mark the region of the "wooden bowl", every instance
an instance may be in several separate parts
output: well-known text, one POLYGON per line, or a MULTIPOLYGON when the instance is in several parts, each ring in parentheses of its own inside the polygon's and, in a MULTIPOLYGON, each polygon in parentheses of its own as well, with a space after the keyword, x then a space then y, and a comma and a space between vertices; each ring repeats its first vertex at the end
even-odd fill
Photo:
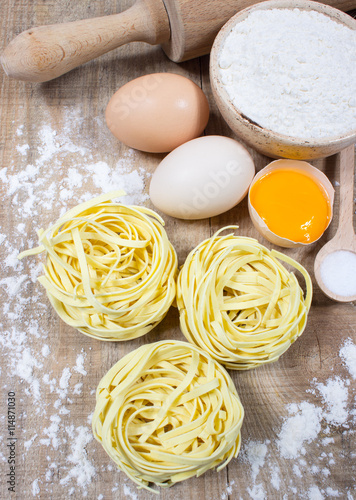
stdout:
POLYGON ((336 21, 356 30, 356 20, 344 13, 327 5, 312 1, 302 0, 269 0, 251 6, 237 13, 222 28, 215 39, 212 49, 210 59, 210 79, 214 98, 221 113, 227 123, 234 133, 259 152, 272 158, 286 158, 304 160, 316 159, 332 155, 340 151, 356 141, 356 128, 346 135, 330 137, 319 139, 304 139, 280 134, 259 125, 244 115, 235 107, 221 82, 219 73, 218 58, 221 48, 226 38, 237 23, 242 22, 252 11, 279 8, 299 8, 305 10, 314 10, 324 14, 336 21))

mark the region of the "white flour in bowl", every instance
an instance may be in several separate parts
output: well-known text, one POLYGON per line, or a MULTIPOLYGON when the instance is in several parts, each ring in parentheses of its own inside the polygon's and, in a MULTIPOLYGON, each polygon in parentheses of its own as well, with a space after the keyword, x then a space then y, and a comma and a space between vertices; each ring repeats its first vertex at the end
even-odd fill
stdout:
POLYGON ((263 127, 278 133, 302 139, 317 139, 349 134, 356 129, 356 31, 349 28, 316 11, 306 11, 297 9, 286 9, 257 10, 252 12, 242 21, 236 24, 227 36, 221 48, 218 61, 221 82, 235 107, 248 118, 263 127))

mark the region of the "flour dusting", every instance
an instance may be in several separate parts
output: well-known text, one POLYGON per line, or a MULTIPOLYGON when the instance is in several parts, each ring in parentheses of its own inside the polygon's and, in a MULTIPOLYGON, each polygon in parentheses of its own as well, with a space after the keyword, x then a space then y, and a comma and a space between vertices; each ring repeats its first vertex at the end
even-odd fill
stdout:
MULTIPOLYGON (((145 204, 148 199, 146 187, 150 175, 139 165, 137 152, 126 148, 119 158, 112 158, 109 146, 96 149, 87 139, 81 145, 73 138, 83 126, 82 110, 66 107, 64 111, 63 127, 57 132, 43 111, 43 122, 31 145, 26 144, 23 123, 15 125, 13 162, 0 168, 0 178, 5 192, 4 203, 11 207, 11 231, 8 237, 0 227, 2 254, 0 285, 0 347, 6 361, 1 368, 3 394, 17 386, 17 397, 21 404, 25 401, 40 423, 36 429, 30 414, 18 410, 17 418, 21 424, 21 447, 17 451, 34 464, 40 455, 48 463, 42 476, 35 470, 28 485, 29 497, 52 497, 51 488, 56 487, 64 498, 107 498, 101 493, 94 493, 96 478, 103 473, 96 461, 98 447, 93 438, 90 425, 95 399, 95 388, 90 382, 90 375, 93 371, 91 349, 78 332, 72 333, 79 336, 76 344, 59 342, 60 320, 49 316, 51 309, 44 290, 35 282, 42 273, 42 256, 28 258, 25 262, 16 260, 20 251, 37 245, 36 228, 47 226, 70 208, 103 192, 124 188, 128 195, 122 201, 128 204, 145 204), (84 391, 93 404, 90 408, 81 408, 84 391), (80 425, 73 425, 77 420, 80 407, 80 425)), ((244 430, 240 460, 245 461, 251 473, 249 489, 240 492, 239 482, 230 478, 221 499, 265 500, 269 483, 277 498, 284 487, 284 471, 280 464, 294 473, 293 481, 286 487, 292 496, 309 499, 342 497, 332 480, 338 457, 333 452, 334 439, 330 435, 330 428, 335 427, 346 443, 351 433, 351 425, 355 420, 355 393, 348 378, 334 377, 330 371, 330 377, 322 383, 315 379, 310 381, 310 389, 303 402, 286 405, 284 418, 276 415, 273 430, 276 440, 249 440, 244 430), (307 472, 313 475, 319 486, 301 490, 298 482, 307 472), (308 450, 313 444, 321 447, 316 463, 308 462, 308 450)), ((110 488, 113 494, 118 491, 131 500, 142 498, 135 485, 118 472, 115 465, 108 462, 104 471, 117 475, 110 488)), ((349 378, 356 379, 356 345, 348 338, 339 348, 339 362, 349 378)), ((5 463, 5 438, 1 436, 0 462, 5 463)), ((105 126, 101 117, 93 121, 99 126, 105 126)), ((347 492, 347 500, 354 500, 352 492, 347 492)), ((0 415, 1 423, 5 424, 5 416, 0 415)))
MULTIPOLYGON (((98 147, 83 135, 82 141, 77 138, 77 130, 83 130, 85 123, 80 105, 76 108, 62 106, 62 126, 55 131, 51 123, 50 109, 44 107, 38 110, 40 125, 30 144, 25 141, 24 124, 15 124, 13 160, 0 168, 0 180, 2 187, 4 205, 10 207, 11 222, 9 236, 0 226, 0 241, 2 248, 0 287, 0 346, 7 364, 1 368, 3 394, 17 386, 18 403, 28 397, 28 405, 42 425, 33 429, 30 417, 18 409, 17 419, 21 421, 20 452, 36 461, 42 455, 47 456, 48 465, 43 475, 33 478, 29 491, 34 497, 49 496, 53 484, 63 489, 63 497, 85 498, 97 473, 93 458, 96 448, 87 415, 91 408, 82 417, 82 425, 74 426, 72 409, 81 402, 85 379, 92 369, 89 365, 89 349, 83 347, 78 337, 79 350, 75 354, 68 345, 63 353, 59 353, 57 341, 58 332, 52 322, 44 323, 41 318, 48 317, 51 307, 44 291, 37 283, 37 279, 42 273, 42 256, 29 258, 23 261, 17 259, 18 252, 38 245, 36 229, 47 226, 72 207, 97 195, 118 189, 124 189, 128 195, 120 200, 127 204, 144 204, 148 200, 146 185, 150 175, 138 163, 139 153, 125 147, 120 155, 112 155, 115 139, 101 137, 108 144, 98 147), (61 369, 58 362, 61 358, 61 369)), ((102 117, 96 117, 93 123, 100 128, 107 129, 102 117)), ((95 388, 90 385, 87 389, 94 406, 95 388)), ((7 458, 0 453, 0 461, 7 458)))
POLYGON ((68 461, 73 465, 66 476, 60 480, 60 485, 67 485, 73 478, 82 489, 89 485, 96 474, 96 470, 92 463, 88 458, 86 447, 93 439, 93 436, 91 432, 87 427, 79 426, 76 428, 72 425, 67 428, 66 431, 70 440, 71 453, 68 457, 68 461))
POLYGON ((339 353, 340 356, 347 368, 349 372, 353 379, 356 379, 356 346, 349 337, 344 343, 339 353))
MULTIPOLYGON (((343 436, 344 441, 355 432, 349 427, 356 415, 354 408, 356 397, 355 390, 351 390, 350 379, 330 376, 323 384, 315 378, 310 381, 310 388, 305 392, 313 397, 298 403, 292 403, 286 406, 287 415, 281 422, 279 429, 275 429, 276 435, 276 441, 266 440, 262 442, 245 439, 238 460, 249 463, 251 474, 251 485, 247 490, 247 498, 254 500, 260 500, 269 498, 265 490, 265 485, 270 483, 273 489, 279 492, 282 484, 286 487, 283 473, 279 466, 284 461, 286 467, 290 467, 289 475, 293 478, 288 486, 293 498, 313 500, 342 497, 338 489, 332 486, 330 481, 334 474, 333 469, 337 462, 332 451, 335 438, 328 436, 331 426, 336 427, 343 436), (323 487, 312 486, 307 489, 301 489, 304 476, 310 474, 316 478, 323 487), (309 447, 320 447, 319 463, 311 463, 308 459, 309 447), (278 464, 275 460, 278 456, 278 464)), ((356 345, 349 338, 339 350, 340 363, 344 363, 352 376, 354 365, 354 356, 356 345)), ((348 500, 355 500, 350 490, 346 490, 348 500)), ((220 500, 225 500, 228 496, 224 493, 220 500)), ((238 491, 233 488, 233 494, 238 491)), ((356 477, 352 477, 354 483, 356 477)), ((288 500, 287 496, 282 498, 288 500)))

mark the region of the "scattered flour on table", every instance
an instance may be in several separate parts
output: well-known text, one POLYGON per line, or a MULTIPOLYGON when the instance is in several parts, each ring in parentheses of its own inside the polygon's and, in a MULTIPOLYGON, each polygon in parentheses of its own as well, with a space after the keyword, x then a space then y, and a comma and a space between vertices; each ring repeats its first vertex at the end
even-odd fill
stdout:
POLYGON ((266 495, 265 489, 264 489, 262 484, 256 484, 251 488, 247 488, 247 491, 251 498, 252 498, 255 500, 264 500, 267 498, 266 495))
POLYGON ((87 372, 84 368, 84 355, 81 353, 80 355, 79 353, 76 359, 76 365, 74 368, 75 371, 85 376, 86 374, 87 376, 87 372))
POLYGON ((136 491, 131 490, 130 486, 126 483, 124 483, 123 490, 125 496, 131 500, 138 500, 138 495, 137 497, 136 491))
MULTIPOLYGON (((60 480, 60 485, 67 485, 73 478, 82 489, 89 485, 96 474, 96 470, 92 463, 88 458, 88 454, 85 447, 93 440, 93 436, 91 432, 87 427, 81 426, 76 428, 72 425, 66 429, 70 443, 71 453, 66 460, 72 464, 73 464, 67 475, 60 480)), ((64 467, 65 470, 68 467, 64 467)))
POLYGON ((252 480, 255 481, 259 473, 260 468, 263 467, 266 455, 268 450, 267 446, 270 442, 263 443, 255 442, 251 441, 245 451, 247 460, 251 467, 252 476, 252 480))
POLYGON ((311 486, 308 491, 308 499, 311 500, 324 500, 324 496, 317 486, 311 486))
MULTIPOLYGON (((280 468, 275 461, 276 456, 286 461, 286 467, 291 467, 288 475, 295 478, 295 485, 292 481, 289 485, 292 498, 299 498, 309 500, 323 500, 329 498, 341 498, 347 493, 347 500, 354 500, 351 491, 341 492, 334 488, 330 482, 333 467, 336 463, 335 458, 331 451, 335 438, 326 435, 330 432, 330 426, 337 427, 343 434, 345 439, 354 431, 349 429, 352 418, 356 416, 355 405, 355 390, 351 388, 349 378, 329 377, 324 384, 319 382, 314 378, 310 383, 310 388, 306 391, 314 397, 315 401, 307 400, 297 403, 292 403, 287 406, 288 415, 282 422, 275 441, 266 440, 262 442, 250 440, 243 441, 242 448, 238 459, 249 463, 251 474, 251 485, 247 490, 248 498, 255 500, 263 500, 269 498, 265 489, 266 484, 271 484, 275 491, 280 491, 281 483, 286 487, 284 475, 280 468), (298 481, 302 481, 305 474, 310 474, 318 478, 321 487, 313 485, 307 491, 302 491, 297 487, 298 481), (320 464, 308 463, 308 446, 320 447, 321 451, 319 458, 320 464)), ((344 363, 352 377, 355 376, 356 346, 349 337, 339 349, 340 361, 344 363)), ((220 500, 225 500, 228 496, 224 493, 220 500)), ((285 495, 282 500, 289 500, 289 496, 285 495)))
POLYGON ((37 496, 40 493, 39 480, 37 479, 33 481, 32 486, 32 494, 33 496, 37 496))
MULTIPOLYGON (((64 107, 64 125, 60 131, 56 131, 46 122, 41 126, 36 142, 36 161, 31 161, 33 147, 26 144, 19 144, 16 149, 19 154, 10 165, 0 169, 0 179, 5 187, 19 225, 28 219, 33 223, 42 224, 41 220, 35 218, 43 216, 45 211, 52 211, 54 200, 57 216, 61 215, 69 208, 98 194, 119 189, 124 189, 128 195, 121 199, 126 204, 143 204, 148 198, 144 188, 149 175, 142 167, 134 166, 139 153, 131 149, 127 149, 113 161, 113 155, 107 153, 112 147, 111 143, 105 147, 98 148, 101 153, 95 153, 89 144, 84 146, 73 141, 73 131, 82 128, 83 122, 80 111, 64 107), (53 179, 54 170, 58 173, 59 182, 53 179), (77 196, 79 188, 84 194, 77 196)), ((100 123, 100 127, 106 127, 104 123, 100 123)), ((22 130, 19 126, 17 135, 22 130)))
POLYGON ((46 358, 50 353, 50 349, 48 345, 46 344, 42 347, 41 352, 43 357, 46 358))
POLYGON ((324 419, 329 423, 335 425, 343 425, 347 420, 349 415, 347 410, 348 396, 347 381, 343 381, 340 377, 335 377, 337 378, 327 380, 326 384, 316 383, 315 381, 315 387, 319 392, 327 408, 323 415, 324 419))
POLYGON ((225 492, 222 494, 221 499, 222 500, 227 500, 228 496, 230 496, 231 495, 233 491, 233 487, 235 483, 235 481, 231 480, 233 481, 230 481, 228 486, 226 488, 225 492))
POLYGON ((271 468, 271 483, 274 489, 275 489, 278 491, 279 491, 281 482, 280 475, 280 470, 278 466, 277 465, 273 465, 271 468))
POLYGON ((302 474, 299 467, 295 464, 294 466, 293 464, 293 474, 298 477, 302 477, 302 474))
POLYGON ((291 416, 284 421, 277 441, 277 445, 281 454, 284 458, 293 459, 297 458, 300 454, 304 455, 306 451, 303 445, 312 441, 317 437, 321 429, 322 410, 314 405, 306 401, 299 404, 294 403, 288 406, 288 412, 291 416))
MULTIPOLYGON (((48 466, 43 476, 34 479, 30 490, 34 496, 39 496, 45 482, 50 483, 54 481, 54 472, 59 466, 53 461, 58 459, 62 473, 60 483, 68 496, 85 497, 96 472, 91 456, 95 447, 89 423, 74 427, 71 418, 71 408, 83 391, 83 377, 87 377, 86 358, 88 353, 83 349, 76 356, 74 365, 67 364, 58 372, 56 357, 51 345, 51 333, 42 326, 41 317, 48 314, 49 304, 44 291, 35 281, 42 272, 41 256, 18 261, 17 256, 20 251, 37 245, 36 228, 47 226, 70 208, 99 194, 123 188, 128 195, 120 200, 127 204, 144 204, 148 198, 145 188, 150 175, 138 163, 139 152, 127 149, 117 158, 112 153, 112 142, 104 148, 98 148, 99 154, 88 140, 81 143, 74 138, 75 131, 83 127, 82 110, 63 107, 64 119, 61 131, 55 131, 50 124, 51 117, 46 110, 41 108, 43 123, 30 146, 25 140, 24 125, 19 124, 16 129, 13 161, 0 169, 0 181, 3 191, 3 206, 11 206, 11 236, 6 236, 0 227, 0 242, 2 246, 0 289, 0 346, 5 356, 7 366, 2 366, 0 373, 4 375, 2 389, 13 389, 12 378, 16 377, 22 382, 21 397, 32 398, 34 414, 41 415, 41 427, 34 429, 23 426, 23 452, 36 457, 43 446, 48 452, 48 466), (54 180, 53 171, 59 180, 54 180), (67 448, 71 452, 65 457, 67 448), (31 308, 31 316, 26 312, 31 308)), ((95 122, 101 129, 106 127, 102 119, 97 118, 95 122)), ((88 387, 87 392, 94 397, 96 389, 88 387)), ((23 413, 21 417, 24 423, 27 416, 23 413)), ((7 460, 1 453, 0 460, 7 460)))
POLYGON ((35 434, 32 438, 24 442, 24 446, 26 451, 30 448, 37 437, 39 435, 35 434))
POLYGON ((66 392, 65 392, 68 388, 69 384, 69 380, 71 376, 71 373, 69 368, 68 367, 64 368, 59 382, 59 384, 60 390, 61 388, 63 392, 63 396, 60 397, 65 397, 66 392))
POLYGON ((35 401, 39 401, 41 395, 40 390, 40 383, 38 379, 34 377, 33 372, 35 368, 39 370, 44 366, 36 360, 30 349, 25 348, 19 358, 16 365, 15 370, 16 375, 26 382, 30 385, 30 390, 26 389, 24 390, 33 397, 35 401))
POLYGON ((356 379, 356 346, 350 338, 345 341, 345 342, 343 346, 340 351, 340 355, 349 372, 353 379, 356 379))
MULTIPOLYGON (((70 208, 99 194, 123 188, 128 195, 120 200, 127 204, 142 204, 149 198, 144 189, 150 175, 137 164, 138 153, 128 148, 116 159, 112 153, 112 143, 96 152, 88 140, 81 143, 73 138, 76 130, 81 129, 84 125, 82 110, 63 107, 64 119, 61 131, 55 131, 50 124, 51 118, 46 110, 39 110, 43 115, 43 123, 31 146, 25 142, 24 125, 19 124, 16 131, 17 143, 14 148, 14 157, 11 163, 0 169, 0 179, 5 195, 2 203, 11 207, 11 223, 12 231, 9 238, 0 230, 0 242, 2 246, 2 255, 0 285, 1 310, 0 321, 0 347, 6 356, 7 366, 1 367, 5 373, 19 378, 24 385, 23 393, 34 402, 34 413, 41 415, 42 427, 37 429, 24 429, 24 453, 37 456, 41 447, 48 449, 48 466, 43 477, 34 479, 31 488, 33 496, 40 496, 40 484, 54 482, 54 472, 58 467, 53 458, 60 462, 61 477, 60 483, 68 495, 76 498, 88 496, 88 488, 97 472, 92 460, 94 442, 88 418, 88 425, 73 426, 70 415, 71 407, 82 393, 84 384, 82 379, 89 373, 84 364, 88 353, 83 349, 76 355, 74 367, 68 364, 58 373, 55 355, 52 351, 50 333, 41 326, 41 317, 48 313, 49 306, 44 290, 35 282, 42 273, 41 258, 30 258, 19 262, 17 256, 20 251, 37 245, 36 228, 47 226, 70 208), (34 348, 37 338, 41 340, 39 350, 34 348), (58 174, 55 181, 53 174, 54 170, 58 174), (32 311, 30 316, 26 313, 30 307, 32 311), (71 452, 66 456, 67 448, 71 452), (47 398, 48 393, 54 397, 47 398)), ((101 118, 95 118, 95 124, 103 129, 107 127, 101 118)), ((12 388, 10 379, 5 377, 2 389, 12 388)), ((88 393, 94 397, 96 389, 88 387, 88 393)), ((1 460, 6 459, 1 453, 1 460)))
MULTIPOLYGON (((67 497, 85 498, 98 472, 91 457, 95 455, 95 444, 90 427, 91 415, 83 419, 84 425, 75 426, 71 419, 71 409, 84 390, 95 399, 95 388, 87 386, 85 379, 89 371, 86 365, 87 352, 83 349, 59 370, 55 352, 51 342, 51 333, 42 326, 41 317, 48 314, 49 304, 42 288, 35 283, 42 270, 40 259, 28 258, 25 263, 16 259, 18 251, 38 245, 35 228, 45 226, 43 219, 49 224, 71 207, 102 192, 122 188, 129 194, 122 201, 129 204, 142 204, 148 199, 143 190, 149 176, 140 166, 132 172, 131 167, 136 161, 136 152, 128 150, 113 162, 108 158, 98 157, 90 146, 75 144, 72 131, 82 127, 81 112, 67 108, 64 126, 60 132, 55 132, 45 119, 35 142, 37 160, 31 163, 31 148, 21 141, 15 149, 16 161, 0 170, 0 178, 6 190, 5 203, 12 206, 12 232, 9 239, 0 231, 2 254, 0 285, 1 304, 0 309, 0 347, 6 355, 7 365, 0 368, 5 375, 2 390, 11 389, 11 376, 21 380, 23 385, 21 396, 30 398, 34 403, 34 412, 40 415, 42 424, 40 428, 25 428, 26 414, 21 414, 23 429, 23 452, 25 456, 37 457, 40 453, 47 457, 48 464, 43 476, 34 479, 30 486, 33 497, 44 494, 58 478, 58 470, 62 471, 59 481, 67 497), (52 181, 53 168, 60 171, 60 183, 52 181), (84 195, 76 196, 78 188, 84 195), (30 307, 32 311, 31 315, 26 314, 30 307)), ((321 425, 348 425, 347 404, 351 391, 345 380, 331 378, 324 385, 314 381, 310 389, 318 403, 304 402, 288 406, 288 416, 281 424, 277 438, 278 448, 274 442, 245 442, 241 453, 251 466, 252 483, 246 495, 256 500, 265 498, 266 490, 258 479, 262 471, 276 491, 280 490, 284 473, 271 460, 272 452, 300 459, 307 456, 307 444, 318 438, 321 425), (298 427, 305 423, 304 431, 291 438, 286 432, 292 422, 298 427)), ((340 357, 352 377, 356 378, 355 358, 356 346, 349 338, 340 349, 340 357)), ((319 466, 313 464, 312 472, 327 480, 334 460, 332 456, 321 454, 319 466)), ((133 500, 139 499, 135 486, 129 482, 117 484, 112 491, 124 488, 124 494, 133 500)), ((233 499, 238 484, 231 480, 222 496, 225 500, 229 494, 233 499)), ((24 138, 24 125, 19 125, 16 132, 19 142, 24 138)), ((323 449, 332 444, 331 438, 323 437, 323 449)), ((298 461, 298 469, 302 473, 309 464, 298 461)), ((328 495, 336 495, 336 490, 330 489, 328 495)), ((107 471, 116 471, 116 467, 108 466, 107 471)), ((0 454, 1 462, 7 458, 0 454)))

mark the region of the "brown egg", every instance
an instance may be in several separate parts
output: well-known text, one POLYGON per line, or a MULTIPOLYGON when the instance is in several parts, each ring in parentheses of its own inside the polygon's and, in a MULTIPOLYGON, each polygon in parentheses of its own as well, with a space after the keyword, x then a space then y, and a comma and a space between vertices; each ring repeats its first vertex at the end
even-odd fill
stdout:
POLYGON ((106 122, 113 135, 130 147, 147 152, 169 152, 184 143, 201 135, 209 120, 209 107, 207 99, 200 87, 186 77, 170 73, 157 73, 143 76, 129 82, 120 88, 111 98, 106 109, 106 122))

